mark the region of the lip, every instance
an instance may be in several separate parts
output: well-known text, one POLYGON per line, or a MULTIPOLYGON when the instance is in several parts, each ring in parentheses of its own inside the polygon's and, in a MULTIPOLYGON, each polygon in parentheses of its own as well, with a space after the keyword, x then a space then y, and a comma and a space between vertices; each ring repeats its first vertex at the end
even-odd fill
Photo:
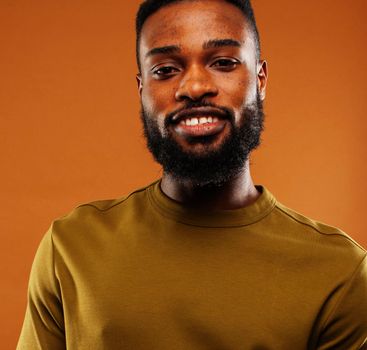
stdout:
POLYGON ((172 122, 177 123, 184 119, 191 117, 209 116, 216 117, 222 119, 226 118, 226 114, 221 110, 217 108, 209 107, 198 107, 196 108, 192 108, 183 110, 174 115, 172 119, 172 122))
MULTIPOLYGON (((212 136, 218 134, 224 130, 228 121, 224 119, 215 118, 218 119, 214 122, 194 125, 188 125, 180 123, 175 125, 174 129, 177 134, 186 138, 201 137, 212 136)), ((196 114, 192 116, 199 118, 205 116, 201 114, 199 115, 196 114)), ((210 115, 209 116, 215 117, 217 116, 210 115)))

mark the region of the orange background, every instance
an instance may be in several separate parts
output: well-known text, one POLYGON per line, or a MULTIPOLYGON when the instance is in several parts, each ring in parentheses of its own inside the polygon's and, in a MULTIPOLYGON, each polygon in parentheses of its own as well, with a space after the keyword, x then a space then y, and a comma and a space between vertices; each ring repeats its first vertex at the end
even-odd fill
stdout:
MULTIPOLYGON (((118 197, 159 177, 161 172, 146 150, 138 115, 139 107, 136 85, 134 18, 139 1, 105 0, 66 0, 60 1, 38 0, 0 0, 0 147, 1 167, 0 178, 1 194, 0 229, 1 241, 0 336, 2 349, 14 349, 24 316, 28 276, 35 251, 41 238, 53 219, 66 213, 79 203, 104 198, 118 197)), ((264 184, 285 204, 311 217, 341 227, 363 245, 367 247, 367 234, 364 223, 366 186, 366 73, 366 0, 320 0, 298 1, 290 0, 253 0, 263 45, 263 56, 268 59, 270 76, 266 104, 267 119, 263 145, 252 157, 252 170, 255 182, 264 184)))

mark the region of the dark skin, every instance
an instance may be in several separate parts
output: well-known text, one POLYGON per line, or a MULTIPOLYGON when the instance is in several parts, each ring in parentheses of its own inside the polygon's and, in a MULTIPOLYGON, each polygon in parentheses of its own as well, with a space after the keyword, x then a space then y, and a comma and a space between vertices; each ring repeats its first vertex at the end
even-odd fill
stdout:
MULTIPOLYGON (((234 111, 235 117, 234 123, 237 128, 243 122, 241 114, 243 107, 254 102, 258 91, 262 101, 265 97, 267 78, 267 62, 258 60, 253 35, 242 12, 235 6, 220 0, 204 0, 200 1, 186 1, 171 4, 162 8, 148 18, 142 29, 140 45, 140 54, 141 72, 137 76, 140 97, 143 105, 156 119, 163 136, 166 132, 164 122, 168 114, 184 107, 187 101, 208 101, 218 106, 229 107, 234 111)), ((208 210, 226 210, 242 208, 256 201, 259 195, 252 180, 248 160, 242 171, 228 182, 220 186, 208 188, 200 188, 190 181, 180 182, 167 173, 163 174, 161 185, 162 190, 167 196, 176 201, 192 207, 199 207, 208 210)), ((171 126, 170 133, 175 140, 185 151, 201 154, 220 147, 231 131, 229 121, 220 120, 203 129, 199 127, 171 126), (211 130, 210 144, 195 143, 189 138, 194 128, 205 133, 205 130, 211 130)), ((200 110, 193 118, 201 119, 200 110)))

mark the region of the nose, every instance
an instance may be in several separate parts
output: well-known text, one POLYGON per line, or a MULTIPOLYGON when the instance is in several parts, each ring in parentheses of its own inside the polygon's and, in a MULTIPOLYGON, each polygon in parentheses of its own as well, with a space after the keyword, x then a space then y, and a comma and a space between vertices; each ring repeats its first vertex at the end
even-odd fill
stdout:
POLYGON ((218 94, 218 90, 210 76, 209 72, 206 71, 205 67, 193 66, 187 72, 183 77, 175 94, 176 101, 183 101, 189 99, 193 101, 197 101, 205 98, 206 97, 213 97, 218 94))

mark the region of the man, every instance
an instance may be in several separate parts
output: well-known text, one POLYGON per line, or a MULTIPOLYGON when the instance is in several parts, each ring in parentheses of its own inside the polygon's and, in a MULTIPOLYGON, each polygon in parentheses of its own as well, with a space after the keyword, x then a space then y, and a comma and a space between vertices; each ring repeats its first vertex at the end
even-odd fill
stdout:
POLYGON ((366 251, 340 230, 313 221, 283 206, 263 187, 254 185, 250 175, 249 155, 259 144, 263 123, 263 108, 267 79, 267 63, 260 59, 260 43, 253 13, 249 0, 147 0, 141 5, 137 18, 137 58, 140 72, 137 77, 142 107, 142 119, 149 149, 165 170, 162 179, 119 200, 96 202, 80 206, 68 215, 54 222, 39 247, 31 273, 27 312, 17 349, 249 349, 253 350, 336 349, 344 350, 367 349, 367 274, 366 251))

